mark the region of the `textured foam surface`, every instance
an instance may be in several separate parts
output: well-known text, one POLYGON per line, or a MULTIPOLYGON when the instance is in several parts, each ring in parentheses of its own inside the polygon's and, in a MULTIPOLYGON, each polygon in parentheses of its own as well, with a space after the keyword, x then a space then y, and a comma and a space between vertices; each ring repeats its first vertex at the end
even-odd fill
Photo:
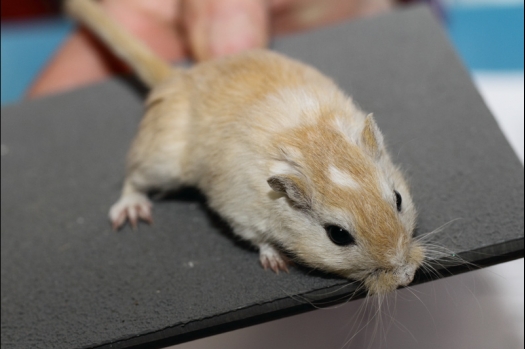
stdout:
MULTIPOLYGON (((113 233, 106 218, 109 206, 118 198, 123 176, 125 154, 141 117, 144 94, 120 78, 91 87, 2 109, 1 258, 1 332, 2 348, 67 348, 102 347, 121 348, 151 343, 174 343, 309 309, 301 295, 317 299, 336 298, 354 291, 353 285, 341 288, 347 281, 295 267, 283 276, 261 270, 257 253, 236 242, 222 223, 205 209, 205 202, 191 191, 154 204, 154 225, 113 233)), ((474 262, 492 261, 523 255, 524 187, 523 169, 431 14, 422 7, 282 38, 274 42, 274 49, 312 64, 336 80, 364 110, 373 112, 395 159, 408 174, 419 213, 419 232, 427 232, 455 218, 460 218, 432 240, 474 262)))

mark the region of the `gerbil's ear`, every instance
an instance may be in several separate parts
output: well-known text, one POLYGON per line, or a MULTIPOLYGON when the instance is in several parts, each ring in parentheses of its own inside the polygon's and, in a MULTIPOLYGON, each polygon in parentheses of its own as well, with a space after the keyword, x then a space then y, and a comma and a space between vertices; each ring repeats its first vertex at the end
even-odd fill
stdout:
POLYGON ((287 175, 274 175, 267 180, 268 184, 274 191, 285 194, 293 204, 296 208, 303 209, 309 209, 311 205, 305 186, 299 178, 295 176, 287 175))
POLYGON ((369 154, 375 158, 379 158, 382 152, 383 146, 383 137, 374 119, 372 114, 368 114, 365 119, 364 127, 361 134, 361 140, 363 147, 367 150, 369 154))

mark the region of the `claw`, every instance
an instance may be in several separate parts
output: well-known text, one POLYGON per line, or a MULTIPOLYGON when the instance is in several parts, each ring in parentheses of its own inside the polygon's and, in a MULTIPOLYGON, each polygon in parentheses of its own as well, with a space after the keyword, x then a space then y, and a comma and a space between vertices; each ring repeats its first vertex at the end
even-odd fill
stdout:
POLYGON ((137 213, 135 207, 132 206, 127 209, 128 217, 128 218, 133 229, 134 231, 137 227, 138 221, 138 219, 137 213))
MULTIPOLYGON (((281 261, 279 264, 279 268, 285 272, 289 274, 289 272, 288 265, 286 265, 290 262, 282 260, 281 261)), ((282 257, 285 258, 287 257, 282 257)))
POLYGON ((149 206, 136 206, 139 218, 144 221, 151 225, 153 222, 151 214, 151 205, 147 205, 149 206))
POLYGON ((118 231, 121 227, 125 221, 126 217, 125 212, 120 212, 117 217, 113 220, 112 221, 112 228, 114 231, 118 231))
POLYGON ((133 230, 137 228, 139 220, 142 220, 152 225, 151 209, 152 205, 146 196, 140 193, 134 193, 122 197, 119 201, 112 206, 109 213, 109 218, 112 224, 113 230, 118 231, 125 223, 128 219, 133 230))
POLYGON ((259 246, 260 256, 260 262, 262 266, 265 270, 270 269, 278 275, 281 270, 290 273, 287 266, 289 262, 288 259, 272 246, 268 244, 262 244, 259 246))

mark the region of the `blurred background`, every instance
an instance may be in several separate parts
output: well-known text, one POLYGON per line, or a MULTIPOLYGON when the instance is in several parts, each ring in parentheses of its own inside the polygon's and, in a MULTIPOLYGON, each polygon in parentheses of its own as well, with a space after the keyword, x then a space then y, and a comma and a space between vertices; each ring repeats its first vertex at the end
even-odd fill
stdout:
MULTIPOLYGON (((524 348, 524 259, 512 262, 416 286, 409 290, 399 290, 379 324, 377 318, 368 324, 367 316, 373 316, 374 308, 368 307, 363 311, 364 301, 360 300, 332 309, 323 309, 175 346, 179 349, 219 348, 341 348, 354 335, 347 348, 510 348, 524 348)), ((524 151, 524 0, 442 0, 433 2, 434 8, 459 55, 472 74, 473 80, 523 164, 524 151)), ((60 1, 28 0, 1 0, 1 106, 20 102, 30 84, 73 28, 73 23, 60 15, 60 1)))

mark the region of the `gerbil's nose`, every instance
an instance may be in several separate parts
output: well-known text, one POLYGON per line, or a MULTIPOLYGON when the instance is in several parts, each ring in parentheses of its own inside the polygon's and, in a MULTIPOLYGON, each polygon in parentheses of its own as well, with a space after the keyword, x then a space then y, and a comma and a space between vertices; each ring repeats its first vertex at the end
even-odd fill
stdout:
POLYGON ((401 286, 406 286, 412 282, 414 277, 415 272, 415 268, 413 267, 407 266, 403 268, 401 268, 397 271, 398 285, 401 286))

